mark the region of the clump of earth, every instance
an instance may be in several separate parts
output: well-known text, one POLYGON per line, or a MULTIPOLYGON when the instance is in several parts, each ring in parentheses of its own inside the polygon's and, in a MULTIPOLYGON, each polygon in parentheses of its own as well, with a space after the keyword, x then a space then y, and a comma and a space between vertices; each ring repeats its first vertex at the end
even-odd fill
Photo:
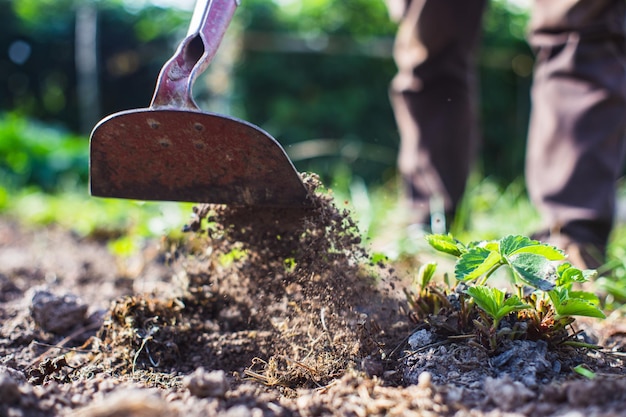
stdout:
POLYGON ((54 227, 33 230, 7 219, 0 219, 0 416, 325 416, 338 415, 495 416, 620 415, 626 402, 623 355, 626 321, 617 314, 603 322, 578 321, 579 330, 604 349, 552 346, 542 341, 519 340, 507 342, 492 352, 466 338, 445 336, 427 323, 411 321, 403 293, 411 279, 397 275, 392 266, 373 262, 348 211, 337 207, 314 175, 303 175, 312 202, 310 209, 264 209, 208 205, 196 206, 183 238, 152 241, 132 259, 119 260, 106 250, 106 242, 96 237, 80 237, 54 227), (591 380, 572 370, 579 365, 594 372, 591 380))

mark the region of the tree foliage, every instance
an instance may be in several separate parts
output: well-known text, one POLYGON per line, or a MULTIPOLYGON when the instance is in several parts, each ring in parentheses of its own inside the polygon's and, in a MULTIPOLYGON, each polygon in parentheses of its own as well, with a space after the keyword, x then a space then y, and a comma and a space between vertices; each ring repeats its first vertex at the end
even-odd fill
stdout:
MULTIPOLYGON (((357 0, 301 0, 279 5, 268 0, 245 0, 235 15, 235 22, 228 32, 238 32, 241 49, 236 62, 226 74, 233 87, 227 91, 228 113, 260 125, 280 140, 293 155, 298 169, 316 171, 329 179, 337 169, 346 169, 370 182, 383 181, 395 175, 395 160, 399 139, 388 99, 388 85, 396 70, 390 52, 396 25, 390 21, 383 1, 357 0)), ((0 111, 17 111, 41 120, 59 123, 75 131, 79 129, 75 60, 75 15, 77 8, 89 0, 0 0, 0 22, 5 36, 0 37, 0 51, 9 51, 18 41, 29 48, 25 62, 16 62, 6 52, 0 56, 0 111)), ((147 5, 142 8, 131 8, 132 2, 117 0, 90 0, 98 9, 98 66, 102 116, 121 110, 148 106, 160 67, 171 55, 185 32, 190 12, 147 5)), ((494 0, 485 19, 483 48, 480 56, 483 130, 484 134, 484 173, 508 181, 522 173, 528 104, 530 53, 523 39, 524 14, 512 9, 502 0, 494 0)), ((205 83, 200 95, 203 103, 212 96, 205 83)), ((236 52, 222 47, 220 54, 231 54, 236 52)))

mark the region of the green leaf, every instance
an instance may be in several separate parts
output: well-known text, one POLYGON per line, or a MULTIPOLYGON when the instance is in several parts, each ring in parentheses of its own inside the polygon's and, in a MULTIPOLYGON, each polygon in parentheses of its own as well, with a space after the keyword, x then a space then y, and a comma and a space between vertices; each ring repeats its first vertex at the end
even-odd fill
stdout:
POLYGON ((437 264, 433 262, 422 265, 419 269, 417 279, 420 284, 421 288, 427 287, 431 280, 436 270, 437 264))
POLYGON ((559 265, 556 269, 557 277, 556 286, 567 286, 569 287, 571 283, 577 282, 579 283, 587 281, 587 280, 582 271, 574 267, 568 263, 564 263, 559 265))
POLYGON ((139 251, 139 246, 136 237, 130 236, 125 236, 109 242, 107 246, 110 251, 115 255, 122 257, 129 257, 139 251))
POLYGON ((580 375, 588 379, 593 379, 596 377, 596 373, 588 369, 587 369, 584 365, 580 364, 573 368, 574 371, 580 375))
MULTIPOLYGON (((227 253, 220 255, 219 260, 220 264, 224 266, 228 266, 235 262, 236 262, 242 259, 247 255, 247 251, 245 249, 237 248, 233 248, 227 253)), ((289 267, 288 262, 284 266, 289 267)), ((294 260, 294 268, 295 266, 295 258, 294 260)))
POLYGON ((569 298, 568 291, 567 289, 563 288, 556 288, 548 292, 549 297, 553 304, 555 308, 556 311, 556 309, 565 299, 569 298))
POLYGON ((527 304, 520 300, 518 296, 513 295, 506 299, 504 304, 499 310, 499 316, 504 317, 512 312, 521 310, 530 309, 530 305, 527 304))
POLYGON ((512 312, 530 308, 530 306, 522 301, 515 295, 505 299, 506 293, 498 289, 485 286, 476 286, 472 287, 469 287, 465 292, 473 298, 477 306, 482 309, 497 322, 512 312))
POLYGON ((388 257, 383 253, 375 252, 377 253, 373 253, 371 257, 371 262, 375 264, 377 264, 381 262, 386 262, 388 261, 388 257))
POLYGON ((530 253, 543 256, 552 261, 565 259, 564 253, 556 247, 536 241, 524 236, 516 235, 509 235, 500 240, 500 251, 503 256, 507 257, 522 253, 530 253))
POLYGON ((296 259, 292 257, 284 259, 284 263, 285 271, 288 272, 293 272, 295 269, 297 265, 296 259))
POLYGON ((427 242, 435 249, 441 252, 447 253, 454 256, 459 257, 466 249, 463 244, 459 242, 450 235, 435 234, 431 234, 426 236, 427 242))
POLYGON ((455 266, 455 277, 459 280, 464 281, 468 281, 476 279, 489 271, 495 266, 499 264, 503 264, 500 254, 497 252, 480 247, 474 247, 460 256, 455 266))
POLYGON ((494 251, 499 252, 500 250, 499 242, 497 241, 484 241, 479 243, 477 246, 480 246, 491 251, 494 251))
POLYGON ((542 255, 531 253, 527 253, 521 252, 507 258, 508 262, 515 274, 523 283, 543 291, 551 291, 555 286, 555 282, 557 277, 555 268, 551 262, 547 258, 542 255))
POLYGON ((569 299, 562 302, 558 309, 554 309, 557 311, 557 315, 562 317, 565 316, 584 316, 598 318, 606 318, 605 314, 595 305, 585 300, 579 299, 569 299))
POLYGON ((499 306, 504 300, 505 293, 498 289, 485 286, 474 286, 466 289, 465 293, 471 296, 477 306, 483 310, 496 321, 497 319, 499 306))
POLYGON ((591 292, 585 291, 576 291, 568 290, 570 299, 571 298, 584 300, 591 303, 595 305, 599 305, 600 301, 599 297, 595 294, 591 292))
POLYGON ((585 281, 582 282, 585 282, 594 279, 598 274, 599 273, 595 270, 591 269, 586 269, 588 270, 582 270, 582 271, 585 281))
POLYGON ((598 318, 605 318, 604 313, 600 310, 598 306, 586 299, 580 298, 574 298, 571 296, 578 293, 570 293, 568 289, 556 289, 548 292, 550 299, 557 314, 556 320, 562 317, 571 316, 584 316, 598 318))
POLYGON ((562 263, 557 269, 557 274, 559 278, 556 284, 564 286, 573 283, 581 283, 589 281, 597 276, 597 271, 593 270, 581 270, 572 266, 571 264, 567 263, 562 263))
POLYGON ((517 235, 509 235, 500 239, 500 251, 503 256, 507 256, 512 254, 517 250, 521 248, 537 244, 538 242, 532 240, 526 237, 517 235))

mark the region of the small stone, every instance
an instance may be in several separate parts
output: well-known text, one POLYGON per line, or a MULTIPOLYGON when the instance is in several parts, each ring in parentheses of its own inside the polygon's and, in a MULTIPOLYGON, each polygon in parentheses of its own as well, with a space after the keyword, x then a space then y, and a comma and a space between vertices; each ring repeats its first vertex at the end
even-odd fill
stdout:
POLYGON ((453 404, 455 403, 459 403, 462 401, 464 392, 464 388, 459 386, 451 385, 447 388, 447 393, 446 395, 447 401, 453 404))
POLYGON ((183 380, 183 386, 188 389, 192 395, 200 398, 215 397, 224 397, 230 388, 226 376, 225 372, 221 370, 209 372, 205 371, 202 367, 198 367, 192 374, 186 376, 183 380))
POLYGON ((582 412, 574 410, 570 411, 568 411, 564 414, 561 415, 561 417, 587 417, 582 412))
POLYGON ((34 293, 32 299, 31 310, 32 316, 36 324, 46 331, 52 333, 61 334, 81 324, 85 321, 88 306, 84 304, 75 296, 71 294, 57 295, 45 290, 39 290, 34 293))
POLYGON ((408 343, 412 350, 416 350, 427 345, 431 344, 433 341, 433 334, 427 330, 423 329, 415 332, 408 338, 408 343))
POLYGON ((244 405, 235 405, 227 410, 225 414, 226 416, 227 417, 253 417, 253 413, 252 410, 244 405))
POLYGON ((422 389, 426 389, 431 388, 432 384, 432 375, 428 372, 422 372, 418 377, 418 382, 417 386, 422 389))
POLYGON ((363 358, 361 362, 361 366, 365 373, 370 377, 376 376, 380 376, 383 374, 384 370, 383 364, 381 362, 378 358, 372 356, 368 356, 363 358))
POLYGON ((0 375, 0 404, 17 404, 20 400, 21 394, 19 388, 18 383, 11 375, 4 373, 0 375))
POLYGON ((535 393, 518 381, 513 381, 507 376, 500 378, 491 378, 489 377, 485 379, 484 388, 487 395, 493 404, 494 404, 505 411, 509 411, 519 407, 535 397, 535 393))
POLYGON ((157 392, 143 389, 130 389, 126 390, 121 390, 112 394, 106 395, 103 399, 78 410, 72 415, 76 417, 170 417, 176 415, 174 410, 168 406, 163 399, 158 396, 157 392))

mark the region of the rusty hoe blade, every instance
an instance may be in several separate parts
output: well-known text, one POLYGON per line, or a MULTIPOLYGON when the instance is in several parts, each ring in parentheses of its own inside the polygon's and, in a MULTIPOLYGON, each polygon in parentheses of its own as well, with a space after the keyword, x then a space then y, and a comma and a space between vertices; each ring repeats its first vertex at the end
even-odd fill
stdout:
POLYGON ((149 200, 162 200, 272 207, 308 207, 311 203, 306 189, 292 163, 279 143, 263 130, 247 122, 230 117, 201 111, 193 100, 191 92, 195 80, 206 68, 213 57, 238 4, 236 0, 198 0, 187 37, 182 41, 175 54, 164 66, 161 71, 150 107, 117 113, 109 116, 96 125, 90 137, 90 189, 93 196, 149 200))

